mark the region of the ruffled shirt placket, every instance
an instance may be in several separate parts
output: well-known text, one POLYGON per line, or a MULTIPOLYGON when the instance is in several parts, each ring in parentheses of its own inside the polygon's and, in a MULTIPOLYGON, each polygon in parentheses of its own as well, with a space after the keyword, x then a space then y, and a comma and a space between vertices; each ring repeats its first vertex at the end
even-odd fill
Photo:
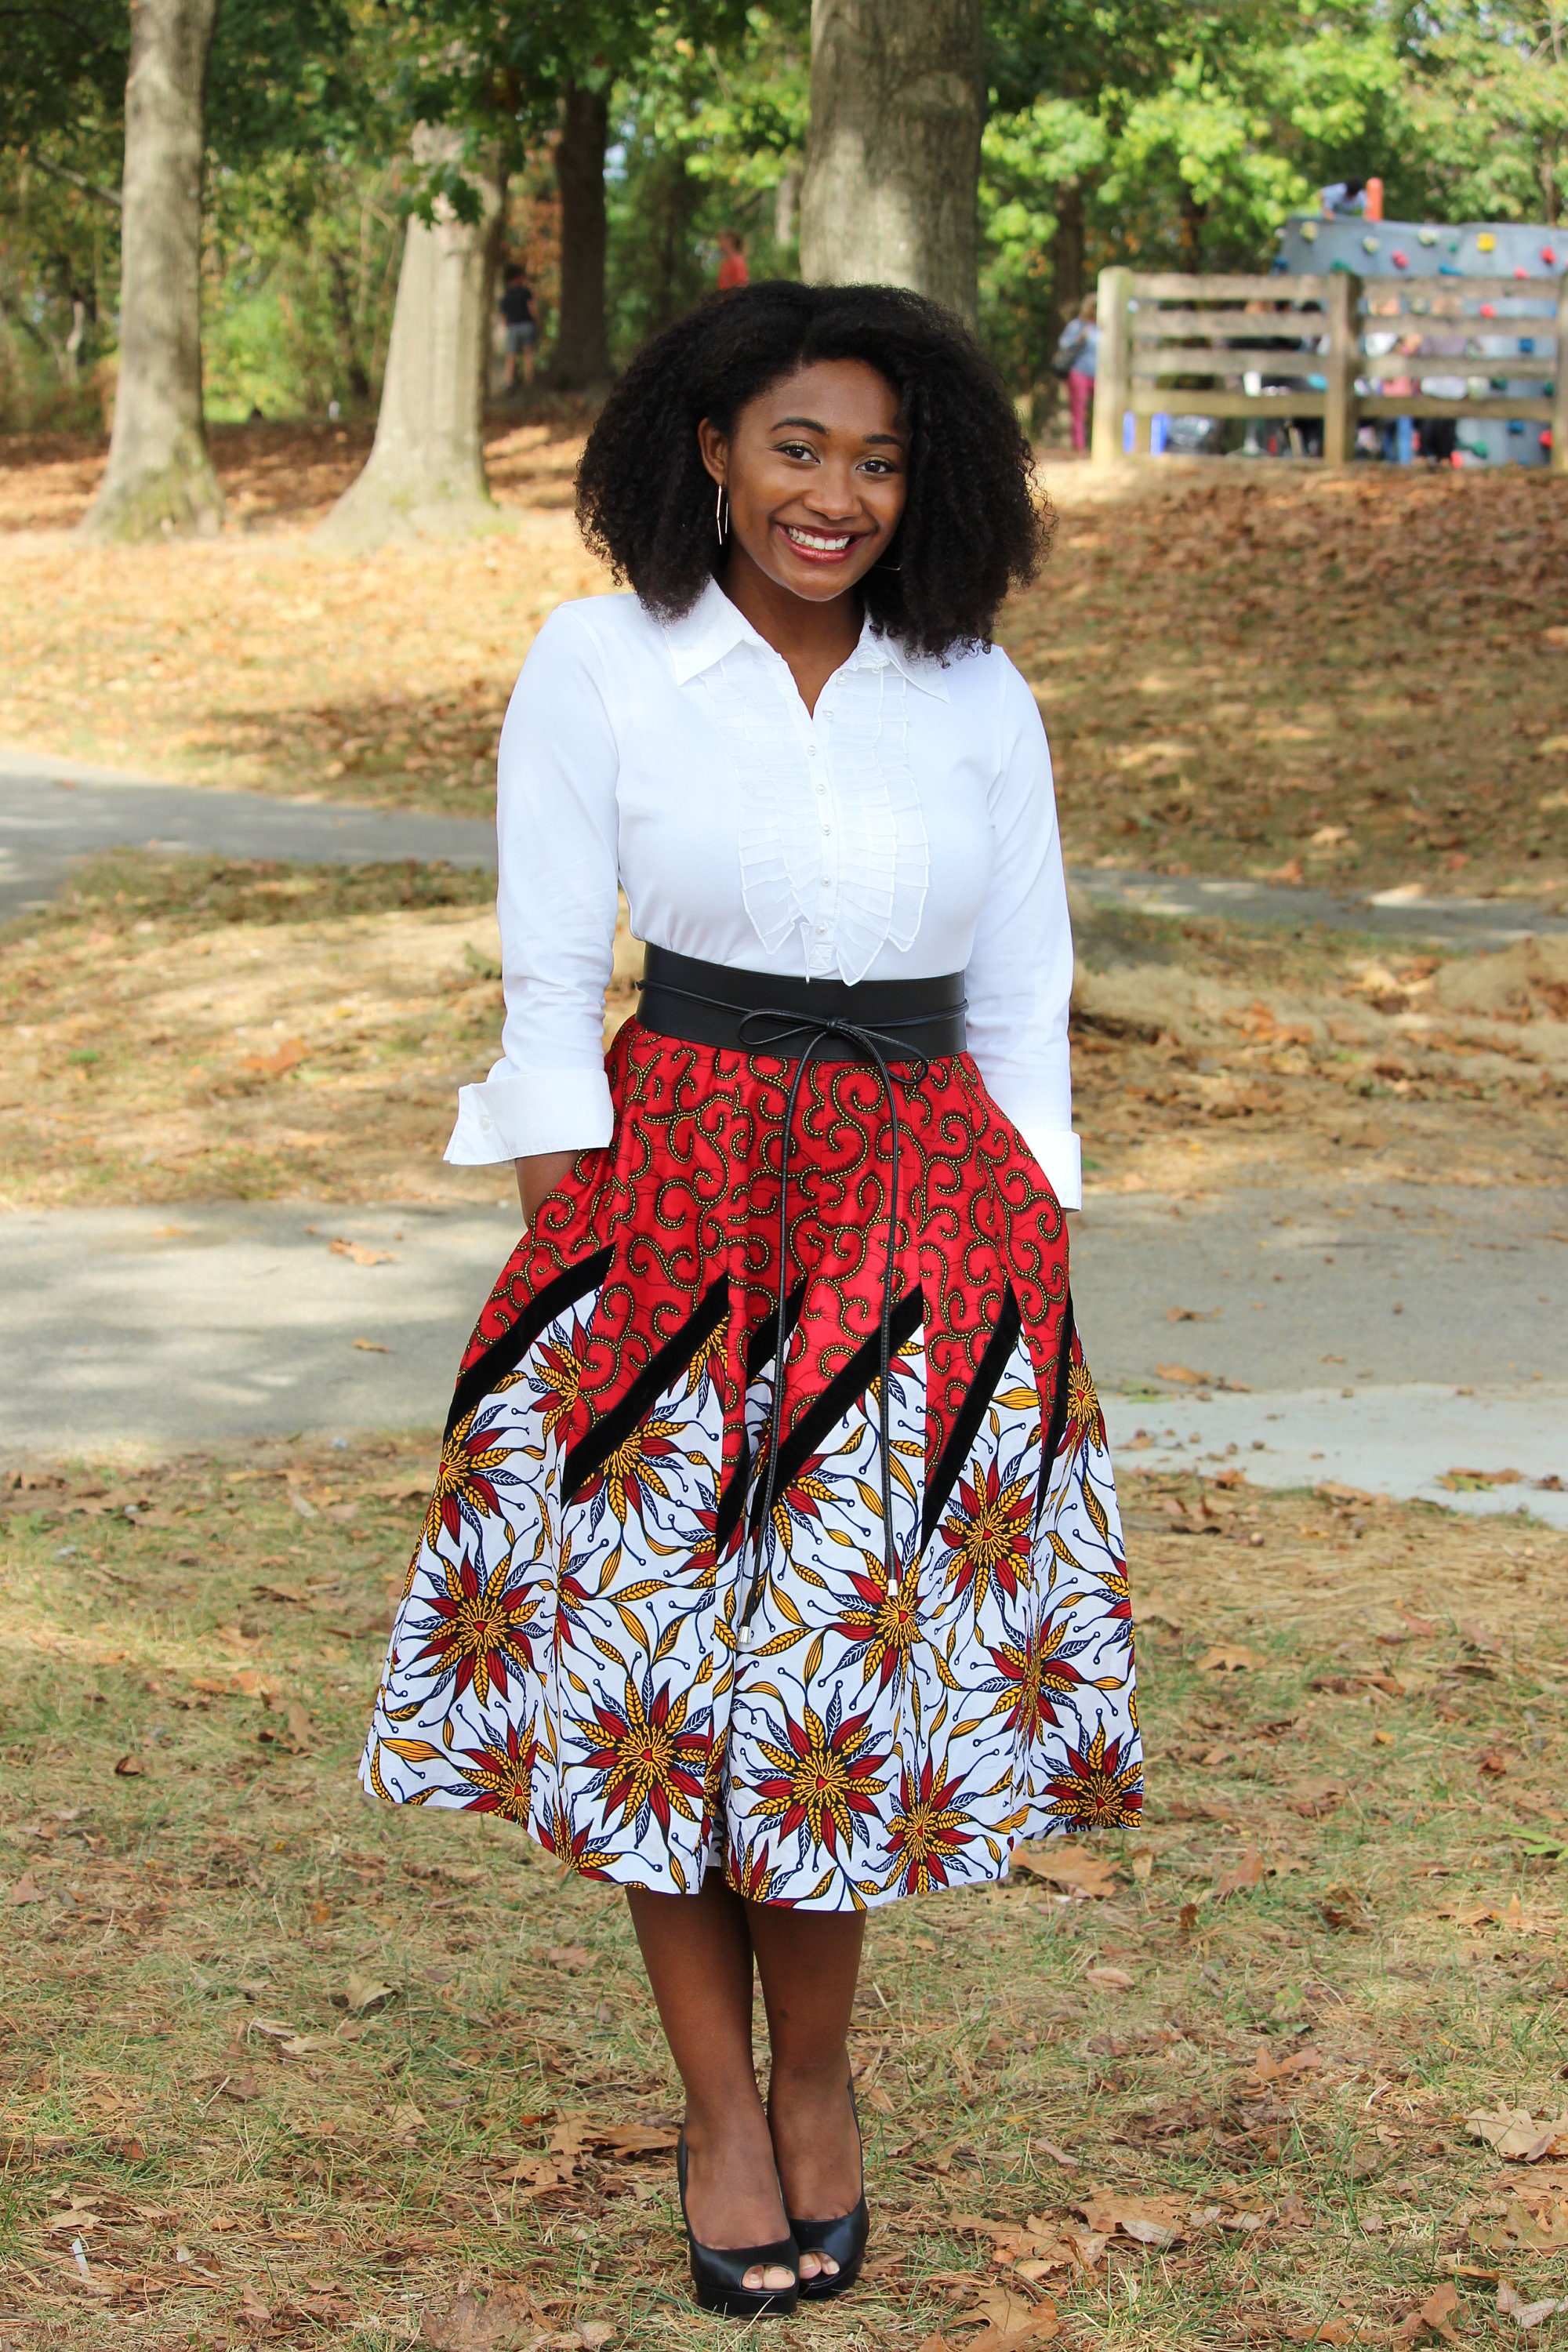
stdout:
POLYGON ((775 953, 797 939, 805 976, 858 982, 885 946, 907 950, 919 929, 930 877, 929 840, 909 756, 909 682, 902 668, 868 630, 855 654, 826 684, 814 714, 807 711, 786 662, 751 631, 694 674, 687 689, 700 695, 724 741, 737 782, 742 897, 759 940, 775 953))

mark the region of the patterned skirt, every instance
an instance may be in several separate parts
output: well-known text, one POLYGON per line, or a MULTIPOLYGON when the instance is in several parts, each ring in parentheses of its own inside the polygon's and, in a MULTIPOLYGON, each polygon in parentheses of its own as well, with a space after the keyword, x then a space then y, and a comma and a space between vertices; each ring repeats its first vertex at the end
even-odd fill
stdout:
POLYGON ((631 1022, 606 1059, 616 1118, 609 1148, 582 1155, 504 1268, 463 1359, 433 1495, 394 1629, 361 1774, 383 1800, 503 1813, 582 1874, 663 1892, 695 1892, 711 1867, 748 1899, 827 1910, 868 1908, 906 1895, 1003 1878, 1016 1840, 1135 1822, 1142 1791, 1128 1582, 1103 1422, 1072 1321, 1065 1217, 1046 1179, 965 1054, 930 1062, 918 1084, 900 1080, 889 1396, 880 1395, 892 1123, 879 1072, 854 1061, 805 1066, 791 1132, 784 1331, 778 1328, 780 1163, 789 1062, 672 1040, 631 1022), (776 1468, 764 1475, 782 1338, 784 1387, 776 1468))

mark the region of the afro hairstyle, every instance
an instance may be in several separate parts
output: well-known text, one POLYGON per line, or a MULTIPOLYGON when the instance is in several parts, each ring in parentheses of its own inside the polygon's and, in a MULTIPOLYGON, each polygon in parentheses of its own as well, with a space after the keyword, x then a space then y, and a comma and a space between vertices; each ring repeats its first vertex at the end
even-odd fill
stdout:
POLYGON ((1010 587, 1034 578, 1048 548, 1053 517, 1037 494, 1032 454, 1011 400, 980 347, 948 311, 918 294, 884 285, 816 286, 775 279, 714 295, 647 342, 616 384, 594 425, 577 474, 577 518, 587 542, 661 619, 689 611, 720 565, 712 481, 701 461, 696 428, 704 417, 728 434, 743 408, 782 378, 814 362, 854 360, 872 367, 895 387, 910 438, 907 501, 896 540, 897 565, 878 564, 858 585, 874 627, 928 657, 989 642, 996 614, 1010 587))

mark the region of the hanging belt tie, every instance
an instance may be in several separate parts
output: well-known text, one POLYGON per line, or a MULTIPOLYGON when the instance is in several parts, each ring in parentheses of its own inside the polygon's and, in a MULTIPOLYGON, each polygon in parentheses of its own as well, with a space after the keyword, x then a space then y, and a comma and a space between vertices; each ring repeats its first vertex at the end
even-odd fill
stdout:
MULTIPOLYGON (((801 1014, 788 1008, 759 1007, 746 1012, 738 1027, 742 1049, 749 1053, 775 1053, 791 1059, 797 1048, 788 1041, 803 1039, 787 1092, 781 1142, 778 1255, 777 1340, 767 1437, 767 1461, 761 1512, 756 1516, 756 1562, 737 1631, 738 1647, 756 1611, 766 1581, 765 1546, 774 1507, 783 1424, 788 1293, 788 1197, 795 1111, 803 1076, 818 1045, 836 1037, 852 1045, 879 1074, 889 1116, 891 1156, 879 1348, 880 1480, 888 1598, 898 1599, 901 1579, 892 1524, 891 1435, 891 1329, 899 1211, 901 1128, 889 1055, 909 1064, 908 1082, 919 1086, 927 1076, 929 1058, 919 1051, 911 1055, 896 1033, 926 1025, 922 1019, 871 1026, 822 1013, 801 1014), (747 1035, 758 1024, 769 1025, 767 1036, 747 1035)), ((729 1012, 738 1009, 727 1001, 659 982, 660 992, 729 1012)))

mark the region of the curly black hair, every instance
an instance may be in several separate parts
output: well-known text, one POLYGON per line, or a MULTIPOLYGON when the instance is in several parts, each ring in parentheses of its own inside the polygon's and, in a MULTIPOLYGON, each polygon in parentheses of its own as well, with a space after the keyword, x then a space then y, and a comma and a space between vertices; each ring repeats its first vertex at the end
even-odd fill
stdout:
POLYGON ((779 279, 717 294, 648 341, 619 379, 595 424, 577 472, 577 516, 586 541, 658 616, 672 618, 689 609, 719 565, 712 482, 701 462, 696 427, 705 416, 728 433, 743 407, 799 366, 827 360, 859 360, 879 372, 896 389, 910 437, 907 501, 897 537, 897 567, 879 563, 858 584, 874 625, 919 653, 940 658, 956 647, 989 643, 995 614, 1010 586, 1033 579, 1049 546, 1052 514, 1037 495, 1032 453, 1007 394, 981 349, 947 311, 912 292, 884 286, 813 286, 779 279))

